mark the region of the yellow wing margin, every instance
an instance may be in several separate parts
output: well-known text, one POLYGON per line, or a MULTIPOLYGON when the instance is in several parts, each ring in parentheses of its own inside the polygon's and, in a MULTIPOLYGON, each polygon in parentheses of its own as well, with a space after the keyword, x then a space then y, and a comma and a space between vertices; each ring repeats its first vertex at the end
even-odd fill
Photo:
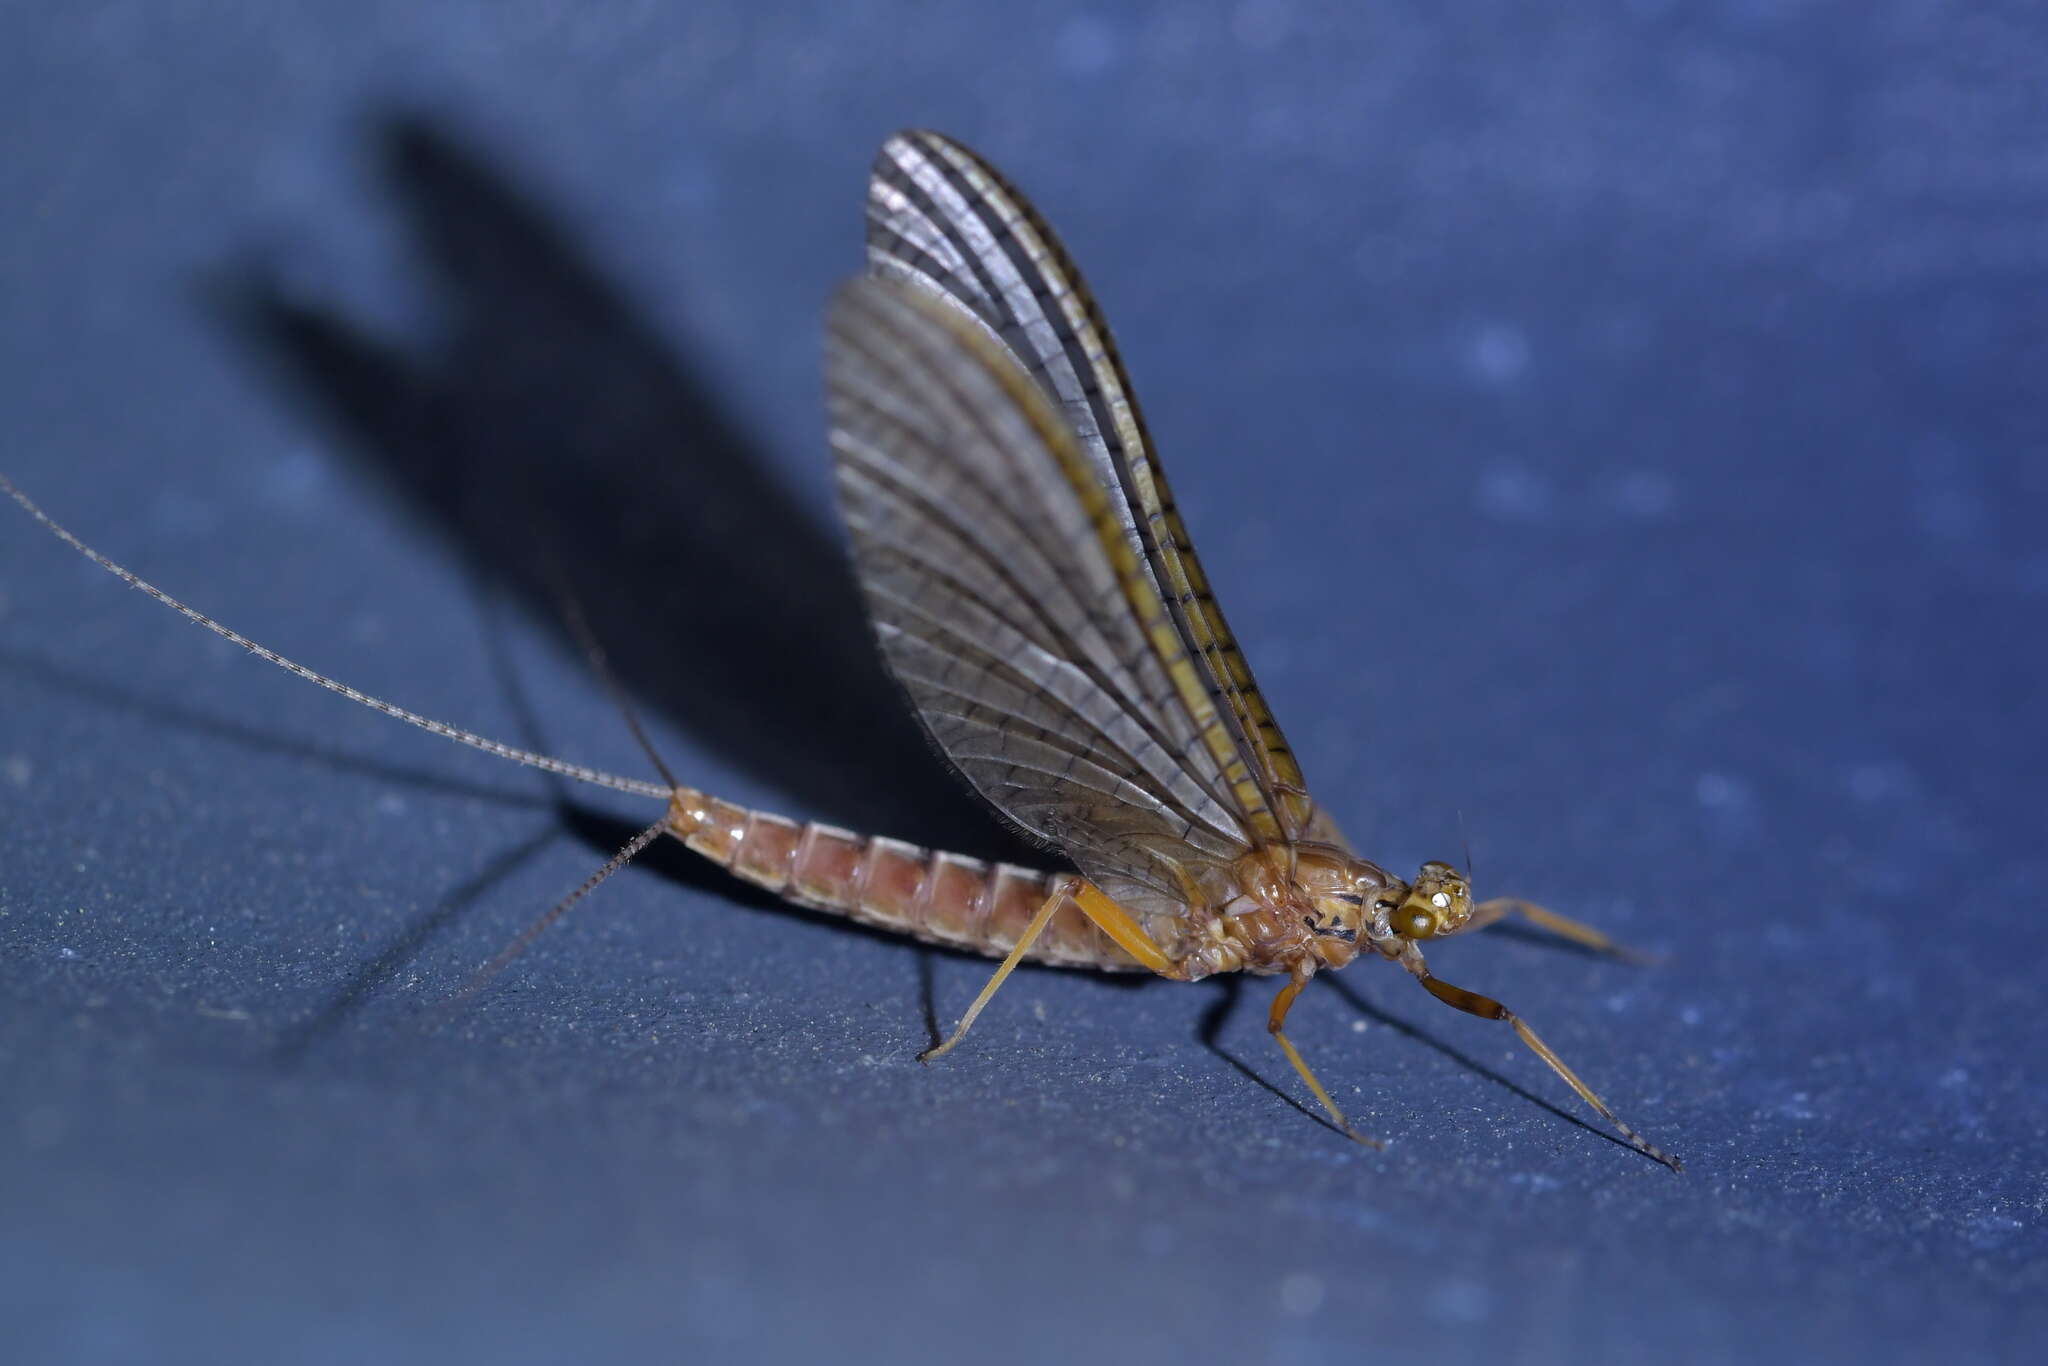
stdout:
POLYGON ((870 273, 923 286, 961 305, 1007 350, 1063 412, 1093 480, 1115 493, 1108 515, 1133 559, 1235 737, 1269 810, 1277 807, 1289 838, 1309 830, 1313 812, 1302 773, 1217 602, 1156 457, 1126 372, 1098 305, 1062 245, 1029 201, 974 152, 938 133, 910 130, 887 140, 870 177, 868 248, 870 273))
POLYGON ((1010 351, 961 310, 923 289, 899 282, 871 277, 848 282, 835 304, 835 316, 858 316, 862 310, 884 319, 893 309, 903 309, 940 330, 963 357, 996 383, 1004 399, 1029 426, 1035 449, 1051 459, 1080 509, 1087 526, 1112 573, 1123 606, 1152 651, 1195 735, 1222 782, 1249 844, 1279 839, 1280 828, 1259 776, 1251 771, 1230 725, 1216 703, 1127 531, 1118 504, 1097 474, 1065 418, 1010 351))

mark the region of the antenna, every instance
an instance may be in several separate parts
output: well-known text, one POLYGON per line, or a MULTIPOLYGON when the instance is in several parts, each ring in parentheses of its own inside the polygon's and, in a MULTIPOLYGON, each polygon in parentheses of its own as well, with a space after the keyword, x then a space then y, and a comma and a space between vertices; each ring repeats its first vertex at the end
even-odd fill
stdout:
POLYGON ((186 618, 281 669, 378 712, 441 737, 511 761, 582 782, 640 796, 667 799, 674 788, 612 774, 511 746, 411 711, 365 693, 300 664, 236 632, 177 599, 90 547, 46 514, 4 474, 0 472, 0 489, 60 540, 103 569, 186 618))

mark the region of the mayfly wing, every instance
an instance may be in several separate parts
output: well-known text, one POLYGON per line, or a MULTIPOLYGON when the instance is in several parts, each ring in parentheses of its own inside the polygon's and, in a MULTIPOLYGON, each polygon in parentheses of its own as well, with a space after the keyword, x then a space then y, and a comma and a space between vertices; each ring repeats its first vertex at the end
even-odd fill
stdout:
POLYGON ((1065 250, 1030 203, 974 152, 934 132, 906 130, 885 142, 870 177, 867 214, 869 272, 930 290, 966 309, 1004 345, 1062 410, 1084 454, 1117 501, 1120 521, 1214 697, 1283 829, 1258 831, 1260 837, 1342 839, 1309 802, 1301 770, 1220 610, 1176 508, 1109 330, 1096 303, 1065 250))
POLYGON ((1195 895, 1225 897, 1229 864, 1247 852, 1272 813, 1122 529, 1115 501, 1095 476, 1065 419, 1011 354, 958 309, 917 287, 860 277, 842 287, 828 311, 826 364, 836 483, 858 574, 885 658, 938 745, 984 797, 1028 834, 1060 850, 1171 953, 1182 938, 1181 913, 1195 895))

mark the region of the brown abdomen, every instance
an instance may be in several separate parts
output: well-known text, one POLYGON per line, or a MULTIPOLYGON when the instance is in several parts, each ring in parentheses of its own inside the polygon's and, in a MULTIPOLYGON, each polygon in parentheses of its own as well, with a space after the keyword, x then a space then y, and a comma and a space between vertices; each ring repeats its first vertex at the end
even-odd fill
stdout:
POLYGON ((1117 971, 1140 971, 1142 966, 1101 933, 1066 893, 1079 877, 997 864, 882 837, 864 836, 816 822, 800 824, 779 815, 737 806, 687 788, 671 797, 668 830, 693 850, 743 878, 796 903, 930 942, 999 957, 1007 955, 1048 896, 1058 893, 1062 902, 1025 957, 1040 962, 1117 971))

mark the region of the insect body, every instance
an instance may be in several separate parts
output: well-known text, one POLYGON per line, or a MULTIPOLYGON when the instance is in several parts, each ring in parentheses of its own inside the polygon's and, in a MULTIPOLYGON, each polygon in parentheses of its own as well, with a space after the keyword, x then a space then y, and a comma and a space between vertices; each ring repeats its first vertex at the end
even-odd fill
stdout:
POLYGON ((1283 1031, 1289 1009, 1315 973, 1373 954, 1399 964, 1442 1002, 1505 1023, 1636 1149, 1676 1170, 1679 1164, 1623 1123, 1518 1017, 1496 1001, 1434 977, 1421 946, 1516 914, 1596 950, 1620 952, 1598 932, 1526 902, 1473 902, 1465 875, 1433 861, 1407 882, 1356 854, 1317 804, 1220 611, 1182 525, 1111 339, 1081 278, 1033 208, 976 155, 938 134, 908 131, 885 142, 868 185, 866 273, 843 286, 827 310, 827 389, 838 495, 879 646, 931 737, 983 798, 1027 836, 1071 861, 1076 873, 1014 868, 740 808, 681 785, 616 777, 499 744, 368 697, 228 631, 83 546, 6 483, 18 503, 103 567, 269 661, 410 723, 520 762, 668 802, 664 815, 510 948, 500 963, 616 867, 664 833, 787 899, 934 942, 1000 956, 1003 962, 932 1058, 955 1046, 1018 962, 1027 959, 1192 980, 1229 971, 1283 976, 1268 1027, 1294 1069, 1340 1129, 1359 1137, 1283 1031))

